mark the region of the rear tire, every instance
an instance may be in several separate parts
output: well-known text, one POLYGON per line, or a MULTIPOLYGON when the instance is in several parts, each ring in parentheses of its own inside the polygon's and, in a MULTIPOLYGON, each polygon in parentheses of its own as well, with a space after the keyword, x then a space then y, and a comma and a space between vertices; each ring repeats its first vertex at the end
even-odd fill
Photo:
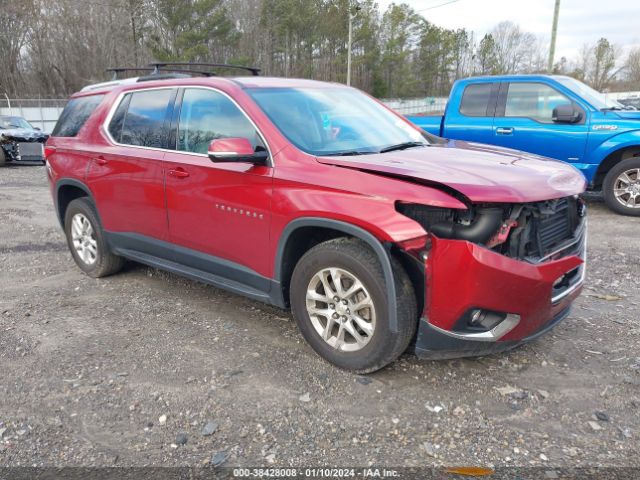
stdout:
POLYGON ((112 253, 105 238, 95 207, 88 198, 84 197, 71 201, 66 209, 64 227, 69 248, 76 263, 81 270, 92 278, 104 277, 115 273, 122 269, 124 263, 124 259, 112 253))
POLYGON ((623 215, 632 216, 640 216, 640 157, 631 157, 616 164, 607 174, 603 183, 603 194, 606 205, 615 212, 623 215))
POLYGON ((350 238, 339 238, 318 244, 302 256, 295 268, 291 280, 290 297, 293 316, 304 338, 319 355, 329 362, 343 369, 361 373, 371 373, 384 367, 395 360, 406 350, 417 328, 417 306, 413 286, 408 276, 398 261, 391 258, 396 290, 398 332, 394 333, 390 330, 386 284, 379 258, 366 243, 350 238))

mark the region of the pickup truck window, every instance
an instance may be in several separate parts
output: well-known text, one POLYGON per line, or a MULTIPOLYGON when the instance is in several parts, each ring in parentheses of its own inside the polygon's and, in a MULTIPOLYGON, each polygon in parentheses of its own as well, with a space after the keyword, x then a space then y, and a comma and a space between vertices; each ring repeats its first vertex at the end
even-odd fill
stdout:
POLYGON ((504 117, 526 117, 544 123, 552 123, 552 113, 554 108, 562 104, 572 104, 571 100, 561 93, 550 86, 540 83, 510 83, 508 89, 504 117))
POLYGON ((493 84, 491 83, 479 83, 468 85, 464 90, 459 111, 463 116, 482 117, 488 116, 487 111, 490 101, 493 84))
POLYGON ((221 93, 206 89, 187 88, 184 94, 181 107, 178 134, 178 150, 203 154, 207 153, 210 141, 219 138, 239 137, 248 139, 254 148, 258 146, 264 147, 255 129, 250 122, 235 104, 231 100, 221 93))

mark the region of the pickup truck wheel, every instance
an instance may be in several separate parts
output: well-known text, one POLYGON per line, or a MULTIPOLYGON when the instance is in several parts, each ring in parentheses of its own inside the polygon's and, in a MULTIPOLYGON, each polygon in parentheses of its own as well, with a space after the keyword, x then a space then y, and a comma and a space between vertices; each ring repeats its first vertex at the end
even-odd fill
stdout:
POLYGON ((606 175, 603 186, 603 192, 605 201, 608 207, 612 210, 623 215, 634 216, 640 216, 640 157, 632 157, 617 164, 606 175))
POLYGON ((331 363, 341 368, 360 373, 370 373, 382 368, 396 359, 405 351, 415 332, 417 324, 417 308, 413 286, 407 274, 396 259, 392 260, 396 288, 398 333, 390 331, 385 278, 377 256, 366 244, 358 240, 347 238, 339 238, 322 243, 309 250, 300 260, 294 270, 291 281, 290 297, 293 316, 304 338, 318 354, 331 363))
POLYGON ((93 278, 98 278, 110 275, 120 270, 124 264, 124 259, 112 253, 107 244, 94 205, 86 198, 78 198, 69 203, 65 215, 65 232, 69 248, 76 263, 86 274, 93 278))

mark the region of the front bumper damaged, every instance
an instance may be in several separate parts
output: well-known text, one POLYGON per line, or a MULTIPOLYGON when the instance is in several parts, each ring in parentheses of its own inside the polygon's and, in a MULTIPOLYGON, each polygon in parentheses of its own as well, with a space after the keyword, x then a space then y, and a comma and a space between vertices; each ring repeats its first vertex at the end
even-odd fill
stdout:
POLYGON ((585 273, 586 243, 586 221, 579 236, 544 262, 534 263, 511 258, 467 241, 432 238, 432 246, 425 264, 425 306, 419 325, 414 352, 421 358, 436 359, 483 355, 508 350, 536 338, 551 329, 568 315, 573 301, 581 292, 585 273), (497 318, 497 323, 486 329, 471 327, 468 320, 474 312, 489 312, 497 318))

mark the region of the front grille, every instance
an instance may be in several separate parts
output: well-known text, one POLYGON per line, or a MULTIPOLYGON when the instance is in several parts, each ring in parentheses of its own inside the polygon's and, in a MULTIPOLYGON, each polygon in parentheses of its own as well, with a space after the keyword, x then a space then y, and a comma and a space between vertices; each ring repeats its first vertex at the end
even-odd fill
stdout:
POLYGON ((557 245, 571 236, 571 225, 569 213, 569 205, 567 199, 561 199, 556 206, 555 210, 542 215, 537 221, 537 227, 539 238, 539 249, 543 252, 547 252, 557 245))
POLYGON ((584 232, 582 227, 584 223, 584 207, 582 199, 571 197, 561 199, 514 206, 514 210, 516 217, 516 225, 512 230, 506 242, 496 249, 511 257, 535 263, 572 254, 581 242, 584 232))
POLYGON ((22 142, 18 144, 18 152, 21 160, 44 160, 43 144, 39 142, 22 142))

